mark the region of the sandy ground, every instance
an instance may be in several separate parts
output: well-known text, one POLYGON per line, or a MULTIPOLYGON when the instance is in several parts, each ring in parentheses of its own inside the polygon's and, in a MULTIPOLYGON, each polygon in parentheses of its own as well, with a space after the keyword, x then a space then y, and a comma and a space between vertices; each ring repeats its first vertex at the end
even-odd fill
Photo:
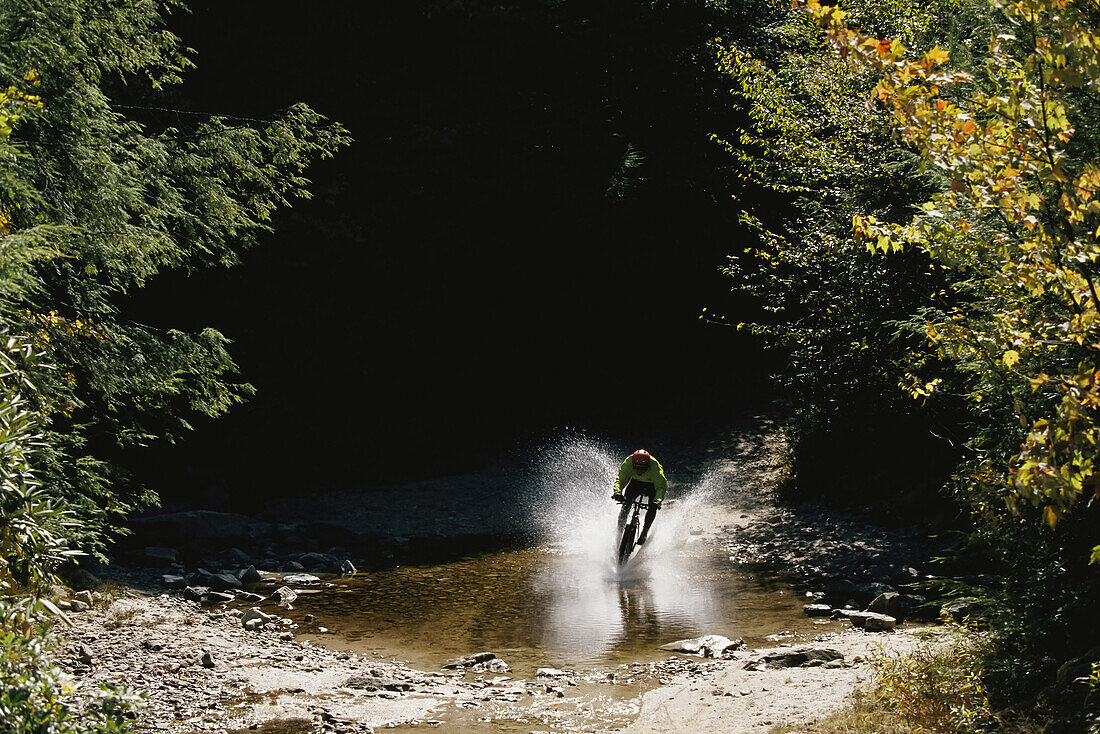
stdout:
MULTIPOLYGON (((130 592, 73 615, 75 626, 67 630, 63 664, 80 683, 121 682, 148 693, 148 707, 138 721, 138 731, 255 731, 283 734, 374 731, 390 727, 462 732, 766 732, 775 724, 804 722, 842 707, 852 692, 869 681, 872 654, 903 654, 917 644, 912 628, 888 633, 869 633, 854 629, 757 649, 739 649, 727 659, 711 660, 679 653, 656 662, 578 671, 551 671, 521 680, 489 661, 455 670, 419 671, 395 660, 332 650, 297 637, 298 615, 290 610, 256 630, 245 630, 240 616, 247 603, 204 607, 177 595, 130 592), (835 651, 835 660, 809 667, 770 668, 761 662, 764 656, 804 648, 835 651)), ((888 557, 896 567, 913 548, 915 531, 891 532, 862 525, 857 519, 830 520, 823 511, 778 507, 773 491, 782 471, 782 439, 774 424, 766 423, 729 435, 702 450, 700 460, 715 481, 738 484, 737 497, 714 503, 713 512, 700 519, 692 535, 727 552, 780 568, 793 563, 827 564, 853 548, 869 558, 888 557)))

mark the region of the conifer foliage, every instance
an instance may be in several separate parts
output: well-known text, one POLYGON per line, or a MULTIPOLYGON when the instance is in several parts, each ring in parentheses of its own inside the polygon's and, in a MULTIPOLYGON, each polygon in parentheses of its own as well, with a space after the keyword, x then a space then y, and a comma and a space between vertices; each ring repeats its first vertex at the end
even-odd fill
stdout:
POLYGON ((213 328, 190 332, 144 323, 141 314, 125 313, 126 296, 166 270, 232 266, 270 225, 274 211, 308 195, 305 167, 350 142, 344 130, 301 103, 263 119, 226 118, 174 109, 173 91, 191 64, 180 41, 164 27, 165 13, 184 11, 178 2, 97 0, 0 0, 0 88, 8 88, 8 105, 22 105, 21 118, 13 124, 1 166, 4 186, 0 196, 0 314, 9 333, 27 340, 52 368, 32 374, 44 426, 44 445, 35 458, 45 490, 68 500, 82 522, 76 540, 95 551, 103 549, 104 532, 132 508, 155 501, 153 492, 128 484, 125 473, 109 459, 118 449, 178 438, 197 415, 216 416, 247 397, 252 388, 239 380, 224 337, 213 328))

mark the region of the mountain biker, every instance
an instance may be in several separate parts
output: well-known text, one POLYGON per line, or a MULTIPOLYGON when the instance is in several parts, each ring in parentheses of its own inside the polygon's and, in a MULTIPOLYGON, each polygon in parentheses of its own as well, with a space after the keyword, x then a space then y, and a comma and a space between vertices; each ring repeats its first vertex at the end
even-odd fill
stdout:
POLYGON ((643 495, 648 496, 650 500, 642 532, 637 541, 638 546, 645 543, 648 532, 667 490, 667 481, 662 465, 647 451, 640 448, 622 462, 618 475, 614 481, 612 499, 622 504, 618 520, 620 530, 625 526, 632 502, 637 497, 643 495))

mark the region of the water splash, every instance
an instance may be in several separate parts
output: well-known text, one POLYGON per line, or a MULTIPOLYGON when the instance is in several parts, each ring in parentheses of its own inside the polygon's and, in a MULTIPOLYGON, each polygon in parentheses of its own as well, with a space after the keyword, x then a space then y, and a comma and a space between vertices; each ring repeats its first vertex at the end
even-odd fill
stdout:
POLYGON ((569 435, 548 446, 539 465, 547 468, 529 502, 531 517, 551 558, 534 580, 533 589, 544 610, 544 644, 560 651, 608 651, 630 636, 642 635, 657 640, 712 632, 720 605, 712 581, 704 571, 713 551, 693 542, 690 526, 728 485, 729 475, 718 471, 710 472, 691 485, 677 487, 676 498, 657 514, 646 543, 621 567, 616 560, 618 505, 610 500, 612 484, 622 460, 609 446, 581 435, 569 435))

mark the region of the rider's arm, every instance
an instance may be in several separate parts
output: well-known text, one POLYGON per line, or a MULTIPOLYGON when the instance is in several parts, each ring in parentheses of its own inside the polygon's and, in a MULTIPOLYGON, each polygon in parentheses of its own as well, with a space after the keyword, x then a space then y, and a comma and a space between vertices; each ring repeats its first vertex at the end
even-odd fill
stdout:
POLYGON ((667 480, 662 466, 654 458, 653 462, 656 466, 656 475, 653 482, 655 489, 655 499, 657 503, 661 503, 667 490, 667 480))
POLYGON ((623 489, 630 480, 632 473, 632 462, 629 457, 622 463, 618 474, 614 481, 613 488, 613 496, 621 494, 623 489))

